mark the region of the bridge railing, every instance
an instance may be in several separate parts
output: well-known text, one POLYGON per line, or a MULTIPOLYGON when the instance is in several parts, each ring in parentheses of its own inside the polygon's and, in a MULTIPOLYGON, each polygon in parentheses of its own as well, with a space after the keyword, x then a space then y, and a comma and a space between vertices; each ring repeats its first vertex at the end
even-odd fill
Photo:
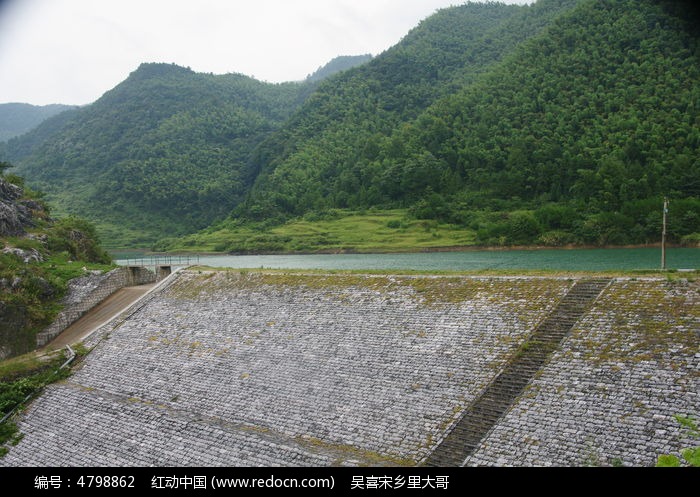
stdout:
POLYGON ((199 264, 200 257, 199 254, 191 254, 187 255, 159 255, 122 259, 118 260, 119 265, 132 266, 186 266, 199 264))

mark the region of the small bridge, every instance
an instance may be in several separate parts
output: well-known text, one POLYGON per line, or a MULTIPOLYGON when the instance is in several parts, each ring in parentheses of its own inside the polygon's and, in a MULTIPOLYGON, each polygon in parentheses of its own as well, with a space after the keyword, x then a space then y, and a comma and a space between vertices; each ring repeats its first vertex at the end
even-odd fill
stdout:
POLYGON ((129 268, 133 271, 137 268, 146 268, 156 273, 157 280, 161 280, 171 274, 174 267, 184 267, 199 264, 200 257, 199 254, 189 254, 187 255, 157 255, 134 258, 121 259, 117 261, 118 264, 129 268))
POLYGON ((120 265, 129 266, 161 266, 165 265, 174 266, 186 266, 199 264, 200 258, 200 254, 189 254, 185 255, 156 255, 133 258, 121 259, 118 261, 120 265))

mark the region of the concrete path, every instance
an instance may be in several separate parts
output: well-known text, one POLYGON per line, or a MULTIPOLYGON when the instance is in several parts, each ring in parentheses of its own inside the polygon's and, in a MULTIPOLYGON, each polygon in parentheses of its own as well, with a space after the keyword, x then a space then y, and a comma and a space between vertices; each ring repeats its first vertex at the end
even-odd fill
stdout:
POLYGON ((118 315, 148 292, 155 284, 142 285, 122 288, 113 294, 89 311, 82 317, 57 336, 54 340, 41 349, 42 352, 59 349, 80 342, 91 333, 100 326, 118 315))

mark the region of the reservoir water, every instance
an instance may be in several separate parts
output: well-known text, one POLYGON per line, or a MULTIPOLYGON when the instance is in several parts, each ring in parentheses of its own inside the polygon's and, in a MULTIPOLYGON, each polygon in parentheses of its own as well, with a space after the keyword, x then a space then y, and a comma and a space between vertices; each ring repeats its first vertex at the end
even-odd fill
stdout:
MULTIPOLYGON (((617 249, 549 249, 527 250, 480 250, 457 252, 432 252, 389 254, 325 254, 291 255, 201 255, 196 259, 191 257, 190 262, 213 267, 283 269, 364 270, 470 271, 496 269, 519 270, 585 270, 594 271, 617 270, 645 270, 660 269, 661 253, 659 248, 621 248, 617 249)), ((667 250, 667 269, 700 269, 700 248, 673 248, 667 250)), ((154 263, 148 256, 132 253, 114 253, 120 265, 154 263)), ((161 262, 176 265, 186 261, 175 256, 171 259, 166 256, 160 256, 161 262)))

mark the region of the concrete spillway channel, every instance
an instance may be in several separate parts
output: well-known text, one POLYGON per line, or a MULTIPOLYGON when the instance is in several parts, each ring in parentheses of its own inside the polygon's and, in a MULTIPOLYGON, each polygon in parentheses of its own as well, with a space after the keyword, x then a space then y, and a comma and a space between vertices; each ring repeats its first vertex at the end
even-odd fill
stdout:
POLYGON ((72 344, 78 343, 88 336, 97 328, 117 316, 126 309, 140 299, 149 291, 154 288, 155 284, 142 285, 122 288, 108 297, 67 328, 51 342, 44 347, 44 350, 56 350, 72 344))
POLYGON ((590 279, 580 281, 575 284, 549 316, 545 318, 529 338, 523 344, 503 370, 483 391, 465 411, 463 416, 449 433, 426 460, 425 466, 460 466, 468 456, 472 455, 479 445, 514 402, 537 372, 543 367, 547 359, 574 325, 612 280, 606 279, 590 279))

